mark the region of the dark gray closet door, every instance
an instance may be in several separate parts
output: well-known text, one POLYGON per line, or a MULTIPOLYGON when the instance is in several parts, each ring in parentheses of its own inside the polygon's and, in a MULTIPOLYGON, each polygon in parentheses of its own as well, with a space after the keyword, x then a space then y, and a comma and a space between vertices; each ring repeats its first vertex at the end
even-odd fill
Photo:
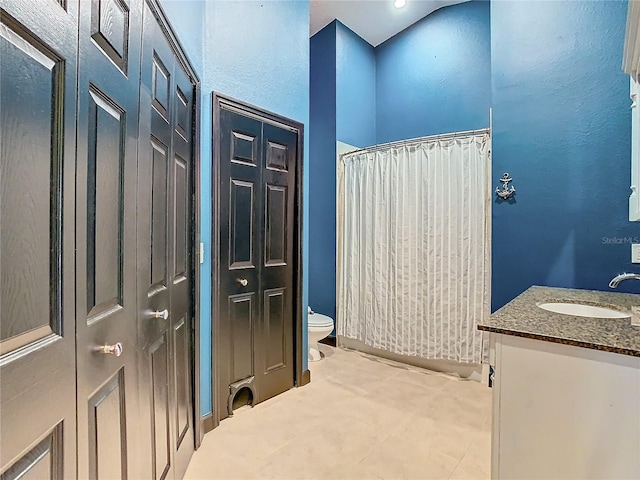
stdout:
POLYGON ((138 413, 139 399, 137 365, 136 232, 136 200, 140 49, 142 0, 82 0, 80 6, 78 133, 77 160, 76 304, 77 320, 78 474, 80 478, 105 479, 144 478, 139 450, 141 433, 149 428, 138 413))
POLYGON ((76 478, 76 437, 74 280, 75 110, 76 98, 77 6, 74 2, 54 1, 39 2, 36 9, 31 0, 1 0, 0 6, 0 324, 0 479, 52 479, 76 478))
POLYGON ((264 122, 263 127, 262 169, 261 186, 263 217, 261 227, 263 234, 261 245, 261 274, 259 294, 262 302, 259 322, 257 328, 258 347, 256 353, 256 379, 258 386, 260 401, 270 398, 292 387, 294 380, 293 338, 294 300, 294 231, 295 171, 297 151, 297 134, 293 131, 264 122))
POLYGON ((152 427, 144 431, 143 450, 148 466, 147 479, 182 478, 194 449, 194 440, 192 414, 191 343, 192 317, 190 299, 192 283, 189 249, 191 205, 191 176, 194 85, 172 49, 169 40, 150 6, 145 3, 144 14, 141 79, 138 209, 139 213, 138 246, 138 300, 140 304, 139 335, 141 340, 140 383, 143 415, 152 427))
POLYGON ((294 237, 294 201, 297 134, 291 130, 264 122, 259 118, 222 107, 220 114, 218 157, 220 162, 218 183, 219 195, 218 211, 220 230, 218 323, 217 382, 218 396, 216 400, 218 420, 228 416, 228 400, 234 392, 233 384, 251 386, 255 397, 252 403, 258 403, 291 388, 294 383, 293 333, 294 237))

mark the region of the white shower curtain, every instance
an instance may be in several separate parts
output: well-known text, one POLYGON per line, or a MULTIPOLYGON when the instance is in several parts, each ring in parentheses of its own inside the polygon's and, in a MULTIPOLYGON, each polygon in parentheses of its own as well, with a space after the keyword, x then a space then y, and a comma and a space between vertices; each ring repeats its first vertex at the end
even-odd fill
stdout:
POLYGON ((363 150, 344 155, 339 167, 338 261, 338 334, 398 354, 468 363, 482 363, 482 336, 475 326, 490 313, 489 296, 489 230, 490 206, 489 179, 490 137, 488 132, 463 136, 431 137, 363 150))

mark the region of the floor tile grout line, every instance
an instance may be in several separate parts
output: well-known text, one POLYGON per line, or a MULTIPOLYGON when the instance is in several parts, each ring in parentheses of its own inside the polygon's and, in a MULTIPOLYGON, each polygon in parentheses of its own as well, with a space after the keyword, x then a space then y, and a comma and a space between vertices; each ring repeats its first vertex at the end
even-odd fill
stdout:
POLYGON ((458 462, 455 467, 450 474, 448 478, 449 479, 451 479, 462 462, 463 457, 464 459, 464 454, 458 461, 458 462))

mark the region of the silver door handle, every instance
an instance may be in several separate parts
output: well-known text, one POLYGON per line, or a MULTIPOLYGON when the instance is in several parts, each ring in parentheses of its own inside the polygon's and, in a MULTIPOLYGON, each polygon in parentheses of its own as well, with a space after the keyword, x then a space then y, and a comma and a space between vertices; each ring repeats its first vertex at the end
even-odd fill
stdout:
POLYGON ((105 345, 97 347, 97 351, 103 354, 108 354, 113 355, 117 357, 121 356, 123 352, 123 346, 121 342, 118 342, 112 345, 105 345))
POLYGON ((237 281, 242 287, 246 287, 248 284, 248 280, 246 279, 237 279, 237 281))
POLYGON ((165 309, 161 311, 154 311, 153 314, 153 318, 167 320, 169 317, 169 311, 166 309, 165 309))

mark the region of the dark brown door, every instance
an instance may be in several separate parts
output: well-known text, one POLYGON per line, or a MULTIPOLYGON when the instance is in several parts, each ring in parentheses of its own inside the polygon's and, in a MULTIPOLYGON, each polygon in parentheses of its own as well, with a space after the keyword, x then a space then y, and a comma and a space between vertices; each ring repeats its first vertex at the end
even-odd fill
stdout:
POLYGON ((32 0, 1 0, 0 5, 0 399, 0 474, 2 479, 59 479, 76 477, 75 321, 74 314, 74 262, 75 128, 77 33, 77 2, 40 1, 35 9, 32 0))
POLYGON ((140 49, 142 0, 94 0, 80 2, 78 105, 76 274, 77 318, 78 477, 95 479, 144 478, 139 454, 141 433, 150 427, 138 414, 139 404, 137 365, 136 231, 136 198, 140 49))
POLYGON ((294 215, 297 133, 285 126, 277 126, 260 118, 223 107, 219 113, 219 205, 220 246, 218 263, 219 275, 217 376, 217 414, 219 420, 231 413, 233 396, 244 387, 250 389, 255 403, 265 400, 294 386, 293 328, 294 310, 294 215))
POLYGON ((194 84, 173 49, 170 41, 150 6, 145 3, 141 76, 138 212, 138 292, 142 315, 139 320, 139 335, 141 340, 140 381, 143 416, 151 426, 144 431, 144 456, 148 464, 147 479, 182 478, 194 449, 191 391, 191 357, 190 353, 192 320, 190 294, 193 284, 191 260, 189 249, 191 205, 190 200, 190 176, 192 157, 194 84))

